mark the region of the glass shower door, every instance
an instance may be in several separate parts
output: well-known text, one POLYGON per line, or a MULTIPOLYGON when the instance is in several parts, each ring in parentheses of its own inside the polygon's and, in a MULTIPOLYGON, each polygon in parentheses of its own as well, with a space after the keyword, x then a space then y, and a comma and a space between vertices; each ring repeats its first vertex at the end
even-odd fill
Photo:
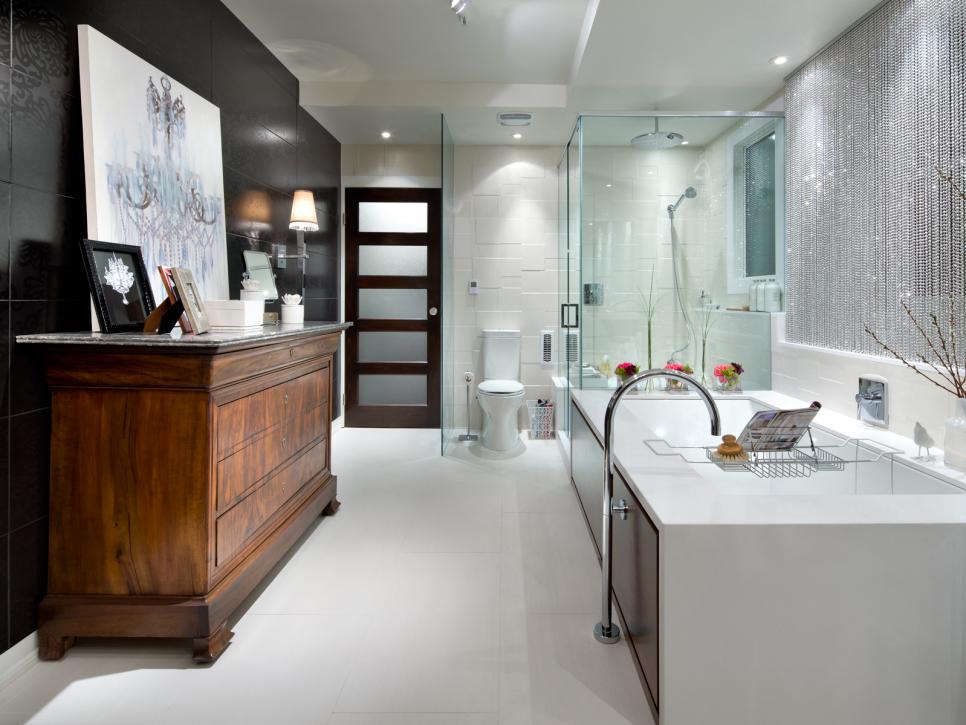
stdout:
POLYGON ((454 144, 445 116, 441 114, 441 149, 442 225, 442 351, 441 400, 441 454, 446 456, 448 445, 458 437, 456 415, 455 341, 454 336, 455 324, 454 265, 455 253, 454 170, 454 144))

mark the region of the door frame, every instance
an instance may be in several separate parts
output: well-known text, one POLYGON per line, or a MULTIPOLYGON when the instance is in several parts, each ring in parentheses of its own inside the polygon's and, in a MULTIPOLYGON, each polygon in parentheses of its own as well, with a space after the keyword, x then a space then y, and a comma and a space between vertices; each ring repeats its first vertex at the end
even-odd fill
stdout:
POLYGON ((345 381, 346 398, 344 414, 346 427, 439 428, 441 419, 441 332, 443 311, 441 304, 442 271, 441 266, 442 237, 441 188, 350 187, 345 189, 345 319, 354 323, 346 332, 345 381), (425 374, 427 378, 426 405, 359 405, 358 378, 359 374, 425 374), (427 332, 427 362, 358 362, 358 334, 371 331, 427 332), (359 276, 359 245, 390 246, 426 245, 427 249, 427 275, 423 277, 395 276, 359 276), (359 319, 358 293, 359 289, 423 289, 427 289, 427 317, 423 320, 359 319), (408 202, 427 203, 427 233, 359 232, 359 202, 408 202), (435 307, 438 313, 431 317, 428 309, 435 307))

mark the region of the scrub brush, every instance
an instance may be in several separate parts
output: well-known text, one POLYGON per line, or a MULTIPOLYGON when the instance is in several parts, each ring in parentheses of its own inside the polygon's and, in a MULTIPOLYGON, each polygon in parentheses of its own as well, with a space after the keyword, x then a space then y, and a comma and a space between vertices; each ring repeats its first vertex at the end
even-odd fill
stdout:
POLYGON ((722 439, 723 442, 718 446, 713 457, 717 460, 728 462, 735 461, 748 461, 749 457, 734 435, 725 435, 722 439))

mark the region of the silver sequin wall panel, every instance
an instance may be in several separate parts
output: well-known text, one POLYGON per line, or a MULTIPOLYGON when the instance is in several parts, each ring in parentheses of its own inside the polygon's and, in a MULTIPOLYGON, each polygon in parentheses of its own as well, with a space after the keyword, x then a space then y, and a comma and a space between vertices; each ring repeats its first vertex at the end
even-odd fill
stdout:
POLYGON ((865 331, 866 324, 902 355, 930 355, 901 306, 903 300, 922 318, 935 311, 948 329, 950 293, 961 312, 966 282, 966 206, 938 176, 938 168, 962 182, 966 174, 966 2, 962 0, 891 0, 788 79, 785 97, 787 125, 787 339, 793 342, 855 352, 885 354, 865 331))

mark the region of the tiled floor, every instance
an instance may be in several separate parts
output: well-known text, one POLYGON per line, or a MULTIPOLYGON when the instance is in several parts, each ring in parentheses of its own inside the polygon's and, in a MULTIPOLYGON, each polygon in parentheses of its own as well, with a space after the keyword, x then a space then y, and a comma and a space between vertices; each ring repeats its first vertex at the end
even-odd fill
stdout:
POLYGON ((595 725, 652 723, 626 644, 600 646, 590 634, 597 619, 598 567, 555 443, 528 441, 524 454, 503 461, 463 447, 455 457, 440 458, 438 431, 340 430, 334 436, 334 461, 343 505, 337 516, 320 520, 236 617, 234 642, 213 667, 192 666, 187 643, 83 641, 60 663, 37 663, 0 692, 0 723, 130 724, 203 722, 356 725, 595 725))

